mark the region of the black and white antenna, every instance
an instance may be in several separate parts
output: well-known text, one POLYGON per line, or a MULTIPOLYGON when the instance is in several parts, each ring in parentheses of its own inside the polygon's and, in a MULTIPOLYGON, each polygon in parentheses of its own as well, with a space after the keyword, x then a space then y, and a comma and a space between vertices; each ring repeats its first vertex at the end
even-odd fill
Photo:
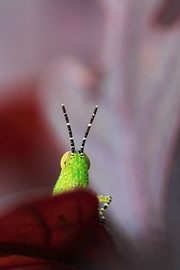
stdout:
POLYGON ((69 136, 71 147, 71 152, 74 153, 75 153, 75 146, 73 137, 71 128, 69 120, 67 114, 64 104, 62 104, 62 108, 66 123, 68 130, 69 136))
POLYGON ((88 135, 94 119, 98 109, 98 106, 96 106, 93 113, 89 123, 83 139, 80 150, 80 153, 83 153, 86 140, 88 135))
MULTIPOLYGON (((71 152, 74 153, 75 153, 75 146, 73 137, 71 128, 69 120, 67 114, 64 104, 62 104, 62 108, 66 123, 68 130, 70 140, 71 148, 71 152)), ((80 151, 78 152, 83 153, 86 140, 88 135, 94 119, 97 112, 98 106, 96 106, 93 113, 89 123, 83 139, 80 150, 80 151)))

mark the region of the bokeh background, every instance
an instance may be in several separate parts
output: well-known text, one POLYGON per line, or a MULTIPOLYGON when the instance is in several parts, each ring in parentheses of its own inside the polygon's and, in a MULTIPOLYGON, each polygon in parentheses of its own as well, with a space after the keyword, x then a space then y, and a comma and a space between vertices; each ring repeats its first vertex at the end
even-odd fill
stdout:
POLYGON ((79 147, 94 107, 99 104, 99 109, 88 138, 85 149, 91 161, 90 180, 90 187, 99 194, 107 194, 113 196, 113 201, 107 212, 107 223, 110 232, 120 253, 124 254, 140 269, 180 269, 180 240, 179 233, 180 223, 179 212, 180 208, 179 157, 180 73, 180 26, 179 22, 180 0, 123 1, 89 0, 84 1, 78 0, 9 0, 0 2, 0 185, 0 212, 4 213, 7 209, 30 199, 39 197, 44 191, 50 194, 60 172, 59 160, 63 153, 70 149, 68 135, 60 104, 64 103, 68 112, 77 148, 79 147))

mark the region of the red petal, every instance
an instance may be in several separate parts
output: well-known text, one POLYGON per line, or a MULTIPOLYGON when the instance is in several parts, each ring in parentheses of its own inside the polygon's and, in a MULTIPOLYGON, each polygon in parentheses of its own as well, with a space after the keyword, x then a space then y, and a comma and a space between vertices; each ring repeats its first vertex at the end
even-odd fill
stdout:
POLYGON ((87 269, 95 269, 93 267, 100 269, 106 265, 106 269, 112 269, 112 266, 118 262, 118 254, 111 240, 104 227, 99 224, 98 209, 98 200, 94 195, 87 191, 76 190, 71 192, 52 197, 28 204, 14 211, 0 219, 0 252, 4 253, 28 256, 40 259, 50 260, 77 266, 86 266, 87 269))
MULTIPOLYGON (((36 188, 41 188, 48 185, 54 185, 60 170, 59 165, 59 160, 61 156, 60 148, 61 148, 59 144, 57 144, 47 120, 41 109, 41 105, 38 99, 37 90, 37 84, 26 82, 25 84, 14 86, 14 89, 19 88, 13 92, 12 97, 7 96, 7 99, 1 99, 0 116, 0 180, 1 182, 0 197, 13 193, 36 188)), ((12 89, 6 89, 8 94, 12 89)))

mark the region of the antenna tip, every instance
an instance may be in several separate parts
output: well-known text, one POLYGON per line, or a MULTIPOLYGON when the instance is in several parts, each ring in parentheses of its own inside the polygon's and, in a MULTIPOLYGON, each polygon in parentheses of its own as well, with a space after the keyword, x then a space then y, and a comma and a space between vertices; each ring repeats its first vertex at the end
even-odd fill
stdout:
POLYGON ((94 111, 95 115, 98 109, 98 105, 96 105, 94 111))

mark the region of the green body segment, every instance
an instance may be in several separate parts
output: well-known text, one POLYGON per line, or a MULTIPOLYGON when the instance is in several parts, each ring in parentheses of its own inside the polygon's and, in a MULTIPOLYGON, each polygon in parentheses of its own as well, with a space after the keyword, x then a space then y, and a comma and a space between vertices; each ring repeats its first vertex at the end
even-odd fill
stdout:
MULTIPOLYGON (((53 190, 53 195, 55 195, 63 192, 70 191, 77 188, 87 188, 89 185, 89 180, 88 171, 90 166, 90 162, 88 156, 84 152, 84 146, 90 129, 98 108, 98 106, 96 106, 93 113, 89 123, 82 142, 81 146, 80 151, 75 151, 75 147, 72 133, 71 128, 67 114, 64 104, 62 104, 62 107, 66 123, 68 129, 71 146, 71 151, 67 152, 62 156, 60 164, 62 170, 53 190)), ((105 221, 104 213, 112 201, 112 197, 108 195, 97 195, 98 199, 100 203, 103 203, 103 206, 99 209, 99 213, 100 223, 104 225, 105 221)))
POLYGON ((89 185, 89 181, 88 170, 90 165, 89 160, 86 154, 84 153, 79 153, 79 151, 75 151, 75 153, 69 152, 65 153, 62 158, 61 161, 61 167, 62 169, 59 177, 53 190, 53 195, 58 194, 62 192, 71 190, 75 188, 88 187, 89 185))

